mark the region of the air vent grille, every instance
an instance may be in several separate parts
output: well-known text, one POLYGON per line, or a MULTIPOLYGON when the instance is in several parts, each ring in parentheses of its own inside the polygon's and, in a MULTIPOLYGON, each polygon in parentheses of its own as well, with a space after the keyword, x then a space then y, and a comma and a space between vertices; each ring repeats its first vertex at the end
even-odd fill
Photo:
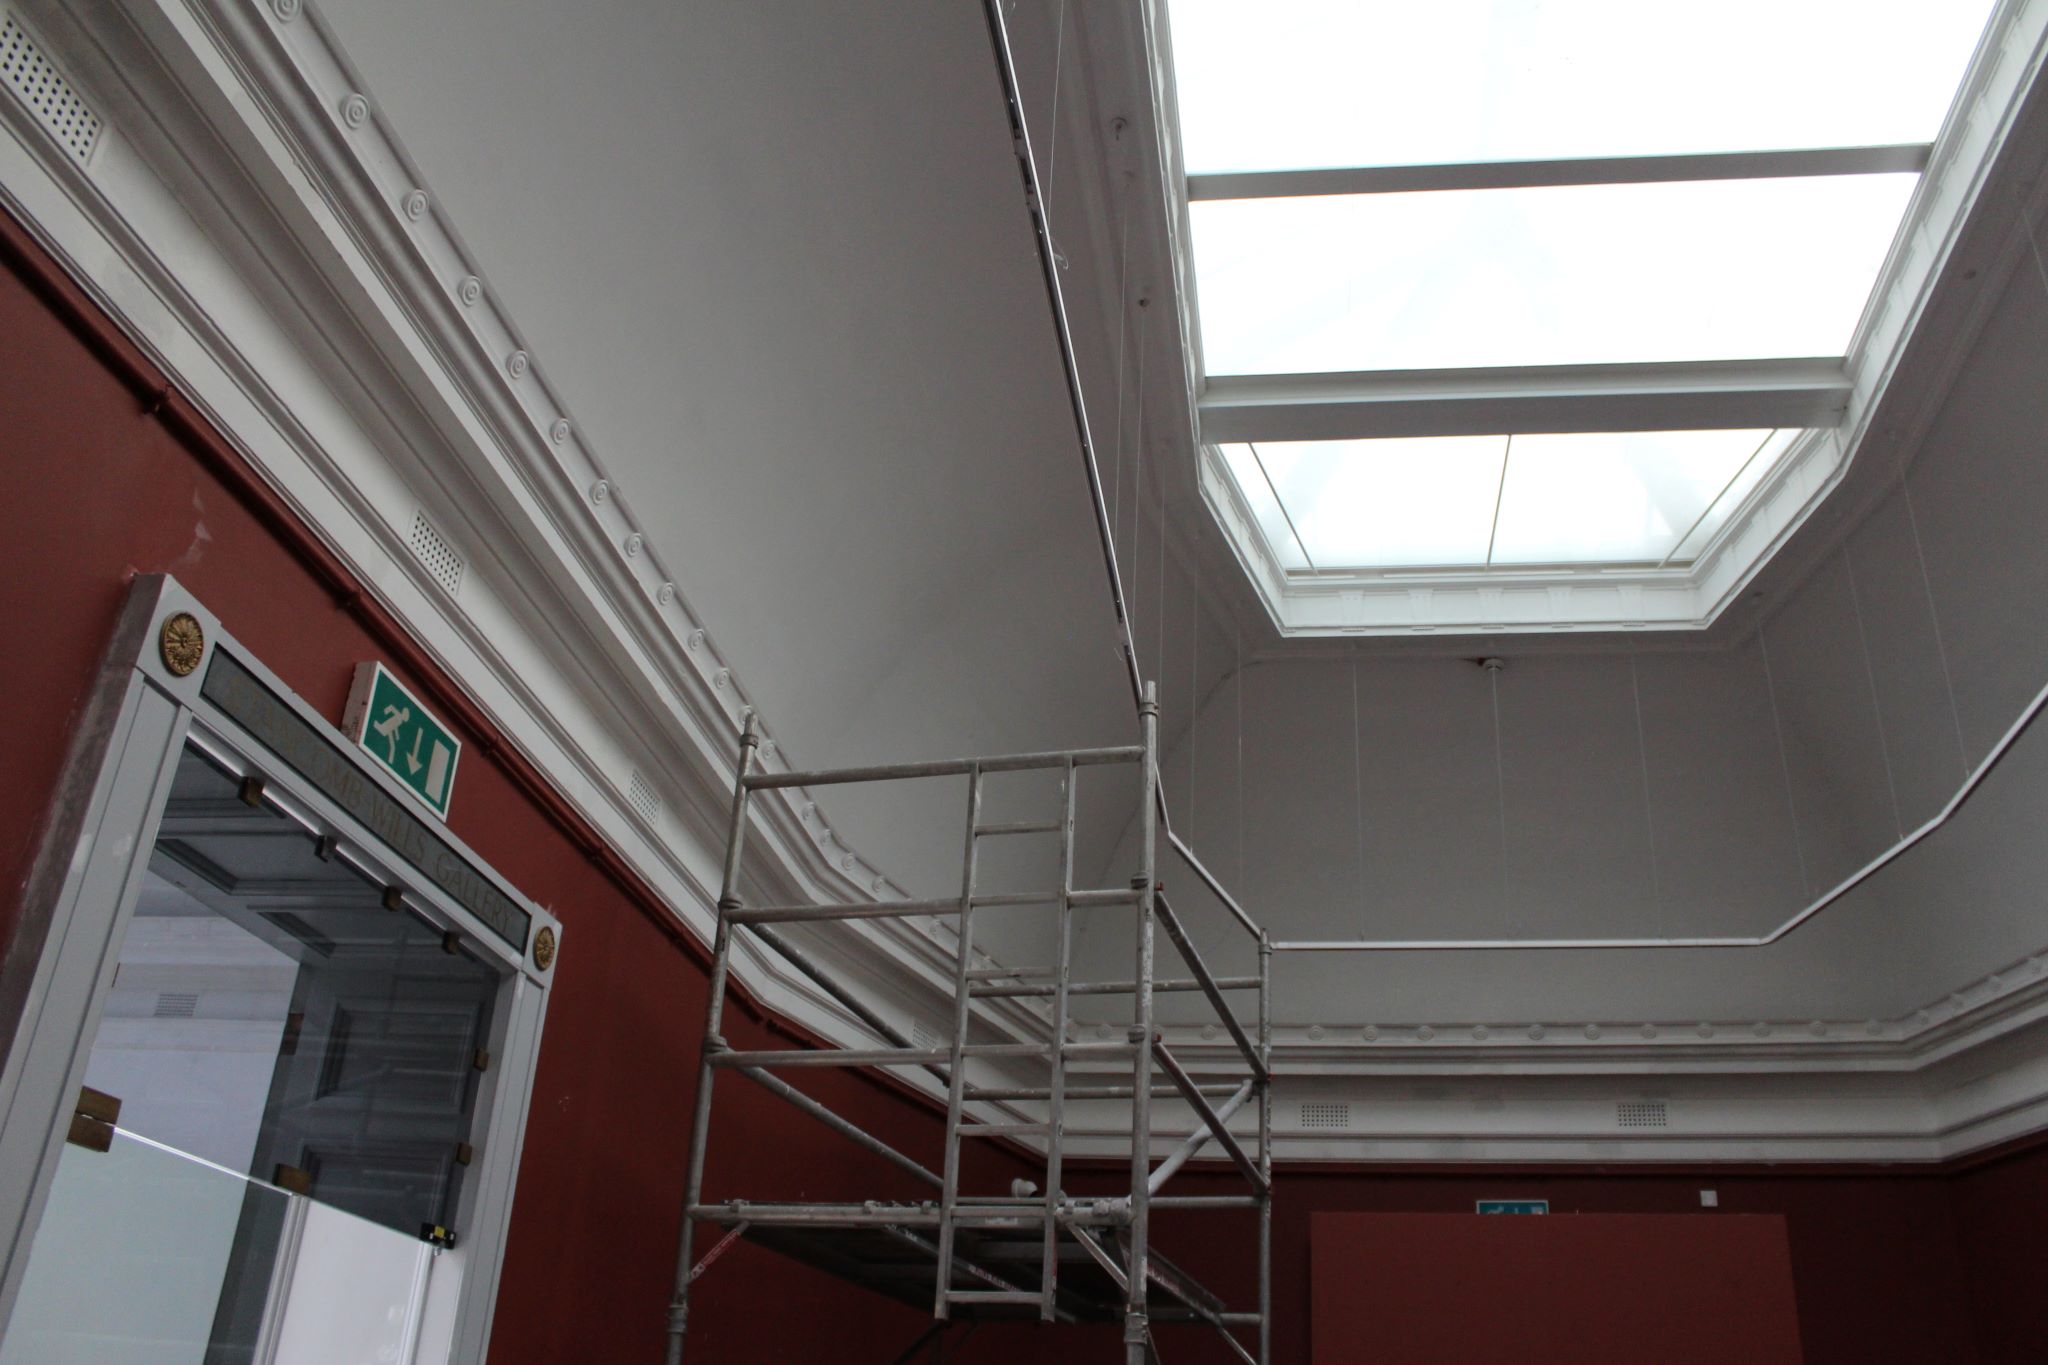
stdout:
POLYGON ((937 1050, 950 1047, 949 1042, 939 1034, 937 1030, 922 1020, 917 1020, 912 1023, 911 1037, 912 1047, 922 1050, 937 1050))
POLYGON ((429 572, 451 597, 459 594, 466 562, 422 513, 416 513, 409 540, 412 550, 429 572))
POLYGON ((0 81, 10 87, 43 126, 80 164, 87 163, 104 125, 10 15, 0 22, 0 81))
POLYGON ((1618 1102, 1616 1106, 1617 1125, 1622 1128, 1663 1128, 1668 1126, 1668 1116, 1667 1103, 1661 1099, 1652 1101, 1618 1102))
POLYGON ((191 1018, 195 1016, 199 995, 193 992, 160 992, 157 997, 153 1012, 155 1018, 191 1018))
POLYGON ((628 801, 641 818, 650 824, 657 822, 663 806, 660 796, 640 772, 636 770, 631 775, 627 793, 628 801))
POLYGON ((1348 1130, 1351 1125, 1350 1105, 1345 1102, 1322 1102, 1310 1101, 1301 1103, 1299 1107, 1300 1127, 1305 1130, 1348 1130))

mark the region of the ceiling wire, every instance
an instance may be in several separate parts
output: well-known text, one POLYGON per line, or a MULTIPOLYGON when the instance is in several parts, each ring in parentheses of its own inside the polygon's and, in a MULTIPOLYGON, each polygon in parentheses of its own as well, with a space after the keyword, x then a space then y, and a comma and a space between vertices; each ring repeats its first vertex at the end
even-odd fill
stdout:
POLYGON ((1917 521, 1905 465, 1901 463, 1899 481, 1907 512, 1924 592, 1926 596, 1953 723, 1958 744, 1958 752, 1964 774, 1969 774, 1970 765, 1945 643, 1917 521))
POLYGON ((1903 817, 1896 787, 1883 718, 1882 707, 1860 602, 1851 544, 1846 539, 1842 545, 1844 565, 1847 575, 1853 615, 1856 623, 1872 703, 1880 754, 1885 773, 1895 820, 1895 832, 1898 838, 1904 839, 1903 817))
POLYGON ((1497 808, 1500 864, 1500 892, 1503 911, 1507 908, 1509 895, 1507 824, 1505 806, 1505 784, 1502 733, 1498 692, 1498 680, 1501 670, 1496 659, 1485 665, 1489 677, 1494 731, 1497 786, 1497 808))
POLYGON ((1236 802, 1235 816, 1236 834, 1236 874, 1241 883, 1244 878, 1244 745, 1243 712, 1244 668, 1240 627, 1233 618, 1233 650, 1235 658, 1234 674, 1236 802))
MULTIPOLYGON (((1164 678, 1166 662, 1164 641, 1167 615, 1166 580, 1167 494, 1164 461, 1155 457, 1153 471, 1154 480, 1158 493, 1158 578, 1159 590, 1157 603, 1158 625, 1157 677, 1164 678)), ((1141 403, 1140 419, 1142 432, 1143 411, 1141 403)))
POLYGON ((1129 313, 1128 275, 1129 199, 1130 184, 1126 182, 1121 210, 1119 279, 1118 288, 1119 312, 1117 342, 1117 378, 1116 462, 1111 509, 1113 539, 1121 532, 1120 499, 1123 470, 1125 431, 1124 417, 1126 338, 1129 313))
POLYGON ((1789 759, 1768 650, 1767 636, 1763 623, 1759 621, 1757 637, 1763 663, 1775 734, 1777 739, 1800 875, 1801 895, 1811 896, 1813 892, 1803 848, 1803 840, 1789 759))
POLYGON ((1638 740, 1640 770, 1645 817, 1646 840, 1651 886, 1651 908, 1663 928, 1663 923, 1660 870, 1658 865, 1651 785, 1650 769, 1647 757, 1647 743, 1641 696, 1637 654, 1632 649, 1629 659, 1636 732, 1638 740))
POLYGON ((1358 911, 1361 938, 1365 932, 1367 889, 1365 857, 1363 839, 1362 736, 1359 704, 1358 659, 1354 653, 1350 668, 1351 705, 1354 757, 1354 779, 1355 843, 1358 911))
POLYGON ((1199 848, 1196 806, 1196 784, 1199 747, 1200 688, 1199 679, 1199 638, 1200 604, 1199 587, 1192 575, 1188 575, 1191 617, 1190 678, 1188 761, 1188 840, 1190 847, 1199 848))
MULTIPOLYGON (((1049 142, 1047 170, 1040 191, 1045 200, 1046 219, 1049 227, 1051 222, 1051 203, 1050 198, 1056 165, 1059 140, 1059 108, 1062 80, 1064 37, 1067 14, 1067 0, 1060 0, 1056 30, 1055 65, 1050 116, 1051 128, 1049 142)), ((1053 254, 1062 269, 1068 268, 1068 260, 1054 242, 1053 254)))

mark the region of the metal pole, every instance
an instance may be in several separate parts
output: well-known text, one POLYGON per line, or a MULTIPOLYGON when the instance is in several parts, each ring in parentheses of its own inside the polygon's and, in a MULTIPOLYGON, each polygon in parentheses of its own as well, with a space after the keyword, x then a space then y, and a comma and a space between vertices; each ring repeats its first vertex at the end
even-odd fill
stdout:
POLYGON ((1156 885, 1158 760, 1157 745, 1159 708, 1156 683, 1146 682, 1140 709, 1144 752, 1141 793, 1141 869, 1137 882, 1134 1021, 1129 1034, 1133 1054, 1132 1211, 1125 1330, 1126 1365, 1147 1365, 1149 1350, 1148 1302, 1150 1120, 1153 1019, 1152 981, 1154 974, 1153 912, 1156 885))
MULTIPOLYGON (((1001 0, 984 0, 984 11, 1009 114, 1013 146, 1022 172, 1027 207, 1031 216, 1045 290, 1059 342, 1064 375, 1116 617, 1120 650, 1134 697, 1141 697, 1140 673, 1102 481, 1086 405, 1085 391, 1060 281, 1060 266, 1041 189, 1001 0)), ((1150 878, 1154 869, 1148 857, 1146 872, 1150 878)), ((1148 800, 1153 787, 1146 787, 1148 800)))
POLYGON ((1045 1200, 1045 1223, 1041 1262, 1041 1321, 1053 1321, 1056 1305, 1058 1221, 1062 1185, 1066 1071, 1064 1047, 1068 1017, 1068 988, 1071 969, 1070 896, 1072 888, 1076 769, 1070 761, 1063 770, 1063 812, 1060 837, 1059 901, 1056 912, 1054 1007, 1050 1048, 1050 1098, 1045 1200))
POLYGON ((954 1025, 950 1062, 948 1103, 944 1135, 944 1159, 938 1231, 934 1316, 943 1321, 950 1317, 955 1210, 958 1194, 961 1147, 960 1128, 964 1101, 966 1040, 969 1022, 970 999, 968 974, 972 956, 972 919, 982 787, 980 768, 970 765, 958 926, 958 948, 954 984, 954 1025))
MULTIPOLYGON (((1158 1192, 1185 1164, 1213 1139, 1213 1133, 1205 1123, 1193 1130, 1180 1146, 1151 1172, 1148 1182, 1156 1206, 1158 1192)), ((1216 1118, 1227 1122, 1253 1095, 1257 1084, 1256 1080, 1248 1080, 1239 1086, 1225 1103, 1216 1109, 1216 1118)), ((1176 1096, 1182 1095, 1176 1086, 1170 1093, 1176 1096)))
POLYGON ((726 1047, 720 1031, 729 964, 732 928, 727 913, 739 907, 738 886, 748 810, 748 776, 758 744, 756 715, 748 713, 741 733, 728 840, 719 899, 706 1016, 689 1148, 682 1227, 679 1236, 677 1268, 668 1319, 667 1365, 681 1365, 688 1314, 694 1234, 693 1209, 700 1204, 713 1088, 712 1054, 726 1047))
POLYGON ((1271 1137, 1273 1098, 1271 1064, 1272 1028, 1270 977, 1273 948, 1270 935, 1261 930, 1259 940, 1259 1048, 1264 1074, 1259 1081, 1259 1168, 1266 1184, 1259 1194, 1259 1286, 1259 1365, 1271 1365, 1272 1299, 1272 1215, 1273 1191, 1271 1137))

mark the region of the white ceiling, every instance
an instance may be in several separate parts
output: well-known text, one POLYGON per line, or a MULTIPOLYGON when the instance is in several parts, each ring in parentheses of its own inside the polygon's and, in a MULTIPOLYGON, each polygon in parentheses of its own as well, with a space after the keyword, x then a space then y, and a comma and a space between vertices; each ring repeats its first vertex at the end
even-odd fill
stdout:
MULTIPOLYGON (((979 6, 703 5, 324 2, 325 15, 491 283, 791 760, 802 766, 1128 741, 1134 729, 1089 501, 988 37, 979 6)), ((1117 97, 1136 78, 1109 66, 1133 35, 1047 3, 1018 16, 1028 107, 1048 126, 1055 50, 1063 73, 1055 206, 1144 670, 1162 681, 1176 823, 1279 935, 1760 932, 1897 834, 1889 787, 1916 811, 1938 802, 2048 674, 2038 531, 2048 500, 2032 483, 2033 360, 2048 344, 2048 289, 2023 270, 1915 467, 1916 528, 1867 476, 1837 495, 1859 520, 1852 580, 1840 554, 1843 518, 1819 516, 1714 633, 1684 645, 1499 645, 1503 749, 1496 760, 1489 682, 1451 647, 1292 648, 1275 639, 1195 495, 1184 396, 1159 383, 1140 402, 1116 357, 1117 311, 1169 278, 1143 147, 1150 111, 1117 97), (1956 684, 1954 712, 1928 671, 1932 615, 1842 608, 1848 588, 1902 605, 1914 597, 1900 548, 1918 531, 1956 684), (1137 205, 1126 281, 1111 202, 1137 205), (1753 626, 1763 613, 1774 670, 1766 680, 1753 626), (1151 419, 1142 484, 1135 426, 1151 419)), ((1282 1016, 1337 1021, 1862 1016, 1911 1010, 1923 996, 2031 951, 2029 841, 2009 837, 2048 765, 2024 747, 1954 829, 1778 949, 1725 953, 1344 955, 1282 964, 1282 1016)), ((848 840, 915 890, 957 864, 957 792, 824 806, 848 840)), ((1105 838, 1083 855, 1090 876, 1121 881, 1122 857, 1105 838)), ((1164 336, 1171 308, 1125 312, 1131 337, 1164 336)), ((1201 940, 1229 940, 1210 914, 1201 940)), ((1030 934, 997 941, 1030 956, 1030 934)))
MULTIPOLYGON (((1029 221, 1023 210, 994 58, 978 6, 930 4, 878 12, 845 4, 679 6, 632 0, 577 5, 336 0, 321 9, 561 394, 791 762, 807 767, 1134 740, 1135 727, 1029 221)), ((906 802, 831 796, 822 803, 849 841, 907 883, 958 860, 957 793, 906 802)))

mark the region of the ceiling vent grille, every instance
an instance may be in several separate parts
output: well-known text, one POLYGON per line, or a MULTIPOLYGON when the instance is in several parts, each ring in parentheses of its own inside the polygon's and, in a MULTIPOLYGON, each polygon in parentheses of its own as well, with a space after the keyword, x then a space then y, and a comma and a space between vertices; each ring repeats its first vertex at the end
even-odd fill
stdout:
POLYGON ((1616 1106, 1616 1118, 1618 1126, 1625 1129, 1664 1128, 1668 1126, 1668 1112, 1666 1100, 1618 1102, 1616 1106))
POLYGON ((919 1050, 939 1050, 949 1048, 949 1043, 930 1025, 922 1020, 915 1020, 912 1025, 911 1034, 912 1047, 919 1050))
POLYGON ((1300 1103, 1299 1110, 1300 1127, 1304 1130, 1348 1130, 1351 1126, 1351 1110, 1348 1102, 1325 1102, 1309 1101, 1300 1103))
POLYGON ((632 772, 627 792, 628 801, 634 810, 646 822, 651 825, 657 822, 663 806, 660 796, 640 772, 636 770, 632 772))
POLYGON ((153 1012, 155 1018, 191 1018, 195 1017, 199 994, 192 992, 160 992, 157 997, 153 1012))
POLYGON ((104 124, 10 15, 0 22, 0 79, 17 95, 50 135, 81 164, 87 163, 101 133, 104 124))
POLYGON ((423 512, 417 512, 409 538, 410 547, 432 576, 451 597, 459 594, 466 563, 448 541, 427 519, 423 512))

